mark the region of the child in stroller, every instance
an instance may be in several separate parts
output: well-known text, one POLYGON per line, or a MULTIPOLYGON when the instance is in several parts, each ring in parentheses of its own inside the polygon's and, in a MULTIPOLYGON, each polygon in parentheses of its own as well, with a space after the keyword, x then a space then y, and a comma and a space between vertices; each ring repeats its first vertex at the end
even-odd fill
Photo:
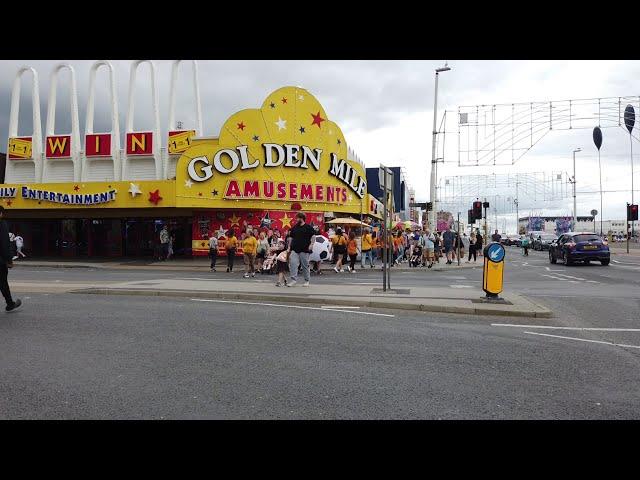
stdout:
POLYGON ((263 274, 275 274, 277 265, 277 257, 280 252, 284 250, 284 242, 280 241, 274 247, 270 247, 266 253, 261 272, 263 274))
POLYGON ((412 267, 417 267, 421 264, 422 260, 422 247, 419 245, 414 245, 413 248, 409 262, 409 266, 412 267))

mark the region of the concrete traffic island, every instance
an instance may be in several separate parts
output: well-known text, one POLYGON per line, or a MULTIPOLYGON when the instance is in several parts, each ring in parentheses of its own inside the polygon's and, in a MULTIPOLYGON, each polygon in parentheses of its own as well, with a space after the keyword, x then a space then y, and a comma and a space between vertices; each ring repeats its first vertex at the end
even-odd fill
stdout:
POLYGON ((189 280, 156 279, 152 280, 117 283, 70 290, 70 293, 91 294, 161 296, 189 298, 202 298, 264 302, 315 304, 338 306, 350 306, 431 312, 547 318, 552 316, 550 310, 521 295, 512 293, 503 293, 504 304, 485 303, 480 300, 486 295, 480 288, 472 287, 461 289, 454 289, 443 287, 404 287, 383 293, 381 288, 367 285, 335 285, 313 284, 309 287, 303 287, 300 283, 293 287, 277 287, 273 284, 251 281, 189 280))

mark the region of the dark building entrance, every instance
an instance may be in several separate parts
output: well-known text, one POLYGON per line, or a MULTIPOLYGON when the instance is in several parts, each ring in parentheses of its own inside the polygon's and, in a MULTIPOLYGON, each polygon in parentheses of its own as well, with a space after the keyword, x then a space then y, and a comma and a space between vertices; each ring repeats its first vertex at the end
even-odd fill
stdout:
POLYGON ((157 257, 159 250, 159 233, 163 225, 167 223, 169 232, 173 239, 173 248, 174 256, 191 256, 191 234, 192 230, 190 217, 153 219, 145 218, 112 218, 90 219, 83 218, 61 219, 7 219, 10 232, 21 235, 24 240, 24 252, 29 257, 52 257, 77 258, 98 257, 102 258, 131 257, 157 257))

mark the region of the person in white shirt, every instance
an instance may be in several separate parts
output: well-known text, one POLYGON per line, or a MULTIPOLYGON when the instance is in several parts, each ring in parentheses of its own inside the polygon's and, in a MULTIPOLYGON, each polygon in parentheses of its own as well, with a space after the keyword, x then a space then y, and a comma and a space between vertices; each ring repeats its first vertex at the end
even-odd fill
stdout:
POLYGON ((16 259, 18 256, 24 258, 27 256, 22 252, 22 250, 24 246, 24 241, 22 237, 18 234, 15 235, 15 240, 16 244, 17 254, 16 259))
POLYGON ((215 269, 217 259, 218 249, 218 239, 213 231, 211 232, 209 238, 209 255, 211 259, 211 271, 216 272, 216 267, 215 269))

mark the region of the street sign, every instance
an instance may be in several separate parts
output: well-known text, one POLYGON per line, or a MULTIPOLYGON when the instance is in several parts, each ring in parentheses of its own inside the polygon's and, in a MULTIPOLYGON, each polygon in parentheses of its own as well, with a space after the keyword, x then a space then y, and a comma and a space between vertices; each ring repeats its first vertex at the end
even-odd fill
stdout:
POLYGON ((391 190, 393 185, 393 178, 394 178, 392 170, 381 166, 379 169, 379 183, 380 187, 384 189, 385 184, 387 190, 391 190), (386 183, 385 180, 384 175, 384 171, 386 169, 387 174, 386 183))
POLYGON ((488 298, 498 299, 498 294, 502 292, 503 288, 503 279, 504 267, 505 249, 499 242, 491 242, 483 250, 484 259, 483 278, 483 288, 488 298))
POLYGON ((595 217, 598 213, 599 212, 595 209, 594 209, 592 210, 591 210, 590 214, 595 217))
POLYGON ((410 208, 420 208, 426 210, 427 208, 427 202, 421 202, 419 203, 410 203, 410 208))

